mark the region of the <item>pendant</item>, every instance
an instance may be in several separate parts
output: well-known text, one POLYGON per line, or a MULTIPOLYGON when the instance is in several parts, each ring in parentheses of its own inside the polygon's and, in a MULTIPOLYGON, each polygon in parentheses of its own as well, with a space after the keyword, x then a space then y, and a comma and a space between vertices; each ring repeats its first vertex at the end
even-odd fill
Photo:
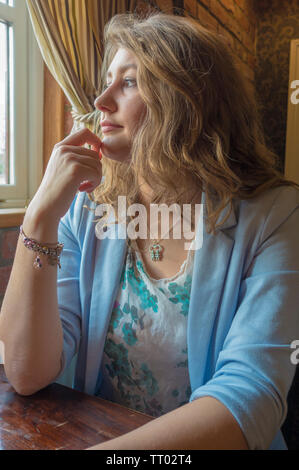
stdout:
POLYGON ((163 249, 159 243, 155 243, 150 246, 149 250, 151 257, 152 261, 160 261, 162 257, 162 251, 163 249))
POLYGON ((39 256, 37 256, 35 260, 33 266, 35 267, 33 268, 40 269, 42 266, 42 264, 39 256))

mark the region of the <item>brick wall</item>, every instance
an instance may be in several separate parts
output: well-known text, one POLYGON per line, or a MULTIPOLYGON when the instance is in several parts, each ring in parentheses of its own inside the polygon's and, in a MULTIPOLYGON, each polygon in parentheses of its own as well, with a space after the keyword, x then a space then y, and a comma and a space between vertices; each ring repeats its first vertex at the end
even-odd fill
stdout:
POLYGON ((230 48, 234 53, 238 65, 246 77, 254 84, 255 72, 255 47, 256 25, 256 15, 251 6, 253 1, 247 0, 184 0, 184 6, 185 10, 198 19, 204 24, 212 28, 224 36, 230 48))

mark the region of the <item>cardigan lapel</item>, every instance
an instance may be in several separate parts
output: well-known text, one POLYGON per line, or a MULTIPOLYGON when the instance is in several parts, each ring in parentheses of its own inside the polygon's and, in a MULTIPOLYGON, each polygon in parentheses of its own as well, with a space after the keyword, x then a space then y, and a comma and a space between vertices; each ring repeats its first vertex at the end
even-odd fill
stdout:
POLYGON ((84 391, 90 394, 95 394, 100 369, 102 356, 107 332, 114 301, 118 290, 126 253, 126 239, 120 238, 109 238, 113 230, 118 230, 118 234, 124 235, 124 226, 120 223, 116 229, 109 227, 107 231, 107 238, 96 241, 95 266, 90 304, 89 333, 86 362, 85 386, 84 391))
MULTIPOLYGON (((208 365, 208 357, 210 357, 213 338, 213 328, 219 305, 234 243, 234 239, 230 238, 225 232, 225 230, 236 225, 236 220, 235 213, 233 208, 228 218, 225 222, 217 231, 215 235, 209 234, 203 229, 203 242, 202 247, 195 252, 193 272, 189 306, 187 338, 188 350, 188 360, 190 381, 192 391, 196 388, 204 383, 208 365)), ((205 193, 203 193, 203 203, 204 225, 206 218, 205 193)), ((220 220, 223 220, 229 209, 228 204, 221 213, 220 220)))

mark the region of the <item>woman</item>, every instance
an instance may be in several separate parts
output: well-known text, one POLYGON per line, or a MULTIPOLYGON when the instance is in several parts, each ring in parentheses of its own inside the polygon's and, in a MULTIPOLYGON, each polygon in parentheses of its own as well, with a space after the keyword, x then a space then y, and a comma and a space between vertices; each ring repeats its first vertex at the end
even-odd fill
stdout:
MULTIPOLYGON (((287 396, 295 371, 291 359, 290 343, 299 337, 297 317, 299 269, 298 231, 299 227, 299 191, 275 169, 275 156, 266 148, 259 125, 254 97, 236 68, 222 39, 192 19, 158 13, 141 19, 132 14, 115 15, 105 28, 105 54, 102 71, 104 86, 94 105, 101 112, 102 138, 85 129, 68 137, 55 146, 42 183, 26 212, 11 275, 1 310, 0 337, 5 346, 5 371, 18 393, 28 395, 61 378, 74 357, 76 361, 74 387, 153 415, 156 419, 135 431, 91 449, 251 449, 286 448, 280 430, 287 413, 287 396), (158 224, 157 240, 152 235, 157 225, 151 223, 147 239, 122 237, 125 226, 119 217, 94 218, 101 203, 117 210, 119 195, 124 195, 128 206, 134 203, 142 204, 147 210, 139 220, 152 222, 148 209, 152 203, 167 204, 202 203, 203 239, 200 249, 185 249, 185 231, 179 239, 166 238, 163 224, 158 224), (54 251, 39 255, 30 251, 42 245, 52 247, 54 251), (107 238, 99 236, 105 221, 107 238), (20 290, 23 294, 21 307, 16 294, 20 290)), ((192 224, 197 238, 202 227, 192 213, 192 224)), ((177 224, 172 217, 171 232, 177 224)))

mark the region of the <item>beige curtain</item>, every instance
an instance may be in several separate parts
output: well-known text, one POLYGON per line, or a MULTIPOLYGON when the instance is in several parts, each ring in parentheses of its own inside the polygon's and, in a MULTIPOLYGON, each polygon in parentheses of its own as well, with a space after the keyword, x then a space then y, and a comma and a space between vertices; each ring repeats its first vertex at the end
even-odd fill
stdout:
POLYGON ((102 45, 102 34, 105 23, 115 14, 130 11, 135 11, 138 0, 26 0, 28 9, 35 34, 44 60, 49 70, 55 79, 59 83, 72 107, 72 114, 74 122, 73 132, 82 127, 86 126, 98 134, 99 128, 99 114, 94 108, 94 101, 101 87, 100 78, 100 72, 103 54, 102 45))

